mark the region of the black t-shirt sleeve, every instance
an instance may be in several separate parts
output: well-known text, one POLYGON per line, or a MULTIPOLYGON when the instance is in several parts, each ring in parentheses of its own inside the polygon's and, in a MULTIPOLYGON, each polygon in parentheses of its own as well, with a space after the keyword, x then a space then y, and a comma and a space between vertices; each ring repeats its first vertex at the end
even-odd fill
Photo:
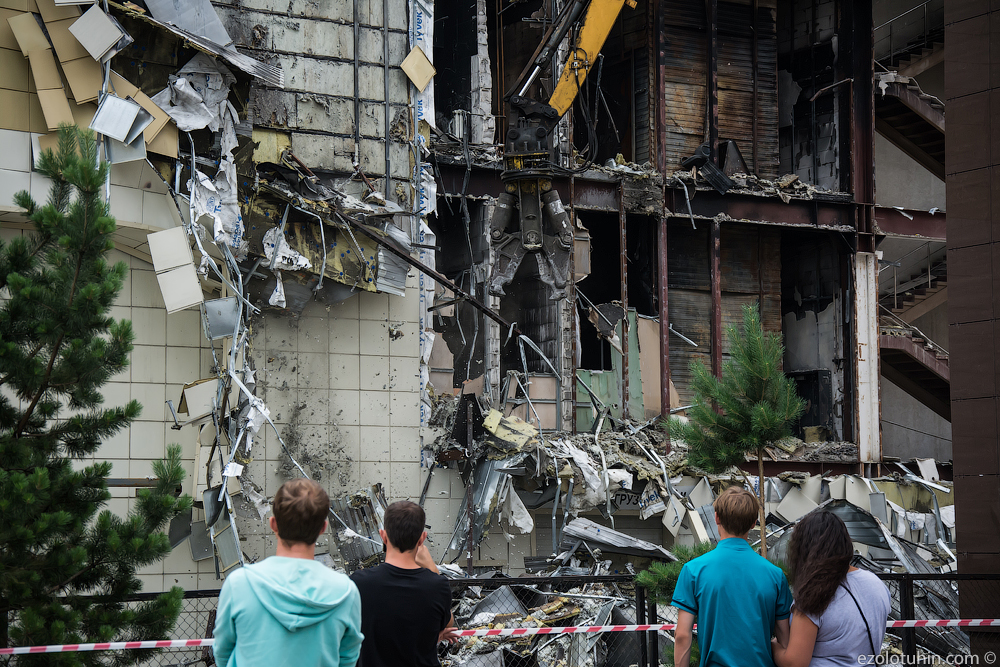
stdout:
POLYGON ((451 619, 451 613, 452 597, 451 588, 447 580, 444 576, 438 575, 440 580, 438 587, 438 594, 443 605, 444 611, 440 631, 447 627, 451 619))

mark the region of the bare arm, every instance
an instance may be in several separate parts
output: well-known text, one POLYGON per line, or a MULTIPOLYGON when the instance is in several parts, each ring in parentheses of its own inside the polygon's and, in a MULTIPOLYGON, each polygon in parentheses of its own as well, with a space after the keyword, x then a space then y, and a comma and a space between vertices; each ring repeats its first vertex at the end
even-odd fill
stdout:
POLYGON ((675 631, 674 656, 674 667, 689 667, 695 616, 689 612, 683 610, 679 610, 677 623, 675 631))
POLYGON ((789 639, 790 625, 789 618, 787 618, 776 621, 774 632, 778 642, 783 648, 787 648, 789 639))
POLYGON ((777 639, 772 640, 773 661, 777 667, 808 667, 811 660, 818 630, 817 626, 807 617, 796 610, 793 614, 794 618, 788 638, 787 648, 783 647, 777 639))
POLYGON ((438 642, 448 641, 453 644, 457 642, 459 638, 455 633, 459 632, 459 629, 455 627, 454 617, 452 613, 449 623, 439 634, 438 642))
POLYGON ((425 542, 417 548, 415 559, 416 563, 421 567, 439 574, 439 570, 434 560, 431 556, 425 542))

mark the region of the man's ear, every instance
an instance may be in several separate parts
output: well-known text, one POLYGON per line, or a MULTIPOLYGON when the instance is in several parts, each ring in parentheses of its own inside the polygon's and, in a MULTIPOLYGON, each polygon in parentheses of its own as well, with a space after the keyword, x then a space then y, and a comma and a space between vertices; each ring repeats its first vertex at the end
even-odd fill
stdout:
POLYGON ((381 538, 383 543, 387 545, 389 542, 386 531, 383 529, 379 529, 379 533, 380 537, 381 538))
POLYGON ((715 512, 714 515, 716 524, 721 527, 721 525, 722 525, 717 512, 715 512))
POLYGON ((276 518, 272 515, 269 519, 269 526, 276 536, 278 533, 278 528, 276 518))
POLYGON ((420 549, 419 548, 425 541, 427 537, 427 532, 426 530, 422 532, 421 536, 418 540, 417 545, 416 543, 416 548, 420 549))

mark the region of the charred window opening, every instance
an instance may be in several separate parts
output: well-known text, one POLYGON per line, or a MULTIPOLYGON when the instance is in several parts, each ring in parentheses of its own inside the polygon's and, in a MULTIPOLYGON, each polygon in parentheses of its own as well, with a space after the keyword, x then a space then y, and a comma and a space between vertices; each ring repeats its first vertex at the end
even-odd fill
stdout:
POLYGON ((853 76, 850 70, 851 53, 849 17, 836 0, 814 0, 810 2, 795 0, 780 0, 778 7, 779 26, 777 67, 779 80, 780 134, 780 173, 796 173, 802 181, 824 190, 850 191, 850 112, 854 90, 850 82, 842 83, 853 76))
POLYGON ((785 371, 797 380, 800 395, 810 401, 807 412, 800 421, 800 436, 804 426, 827 428, 829 439, 843 439, 849 437, 850 407, 847 376, 849 369, 845 353, 848 325, 844 310, 851 307, 845 300, 843 242, 830 235, 785 230, 782 240, 781 308, 782 326, 785 338, 785 371), (829 396, 821 405, 815 405, 812 400, 829 396))
MULTIPOLYGON (((487 210, 481 202, 470 201, 466 210, 454 199, 448 204, 445 198, 439 204, 436 216, 429 222, 438 242, 436 261, 437 268, 460 287, 483 301, 486 292, 482 272, 475 269, 487 261, 489 252, 486 240, 487 210)), ((431 365, 435 373, 452 374, 451 381, 443 380, 448 388, 459 388, 463 382, 480 377, 484 371, 486 324, 481 311, 462 301, 434 310, 433 327, 443 338, 447 351, 439 349, 437 357, 431 365)), ((446 293, 437 300, 439 304, 446 304, 454 299, 454 295, 446 293)))
MULTIPOLYGON (((439 128, 449 128, 454 119, 452 112, 457 110, 472 111, 472 58, 477 55, 478 30, 476 0, 452 0, 446 3, 436 2, 434 27, 435 35, 444 37, 435 40, 433 57, 437 73, 434 78, 435 94, 435 106, 438 116, 437 120, 439 128)), ((459 128, 451 127, 454 134, 459 128)))
POLYGON ((588 215, 587 221, 591 239, 591 274, 577 283, 577 289, 584 296, 577 303, 580 323, 579 342, 579 367, 594 370, 612 370, 611 344, 598 336, 594 325, 588 321, 589 311, 588 301, 595 305, 621 301, 620 237, 618 215, 593 213, 588 215))
MULTIPOLYGON (((537 264, 532 258, 527 258, 519 267, 512 280, 504 289, 506 295, 501 297, 500 315, 510 322, 516 322, 522 333, 536 343, 548 359, 556 364, 559 357, 559 338, 561 329, 560 314, 560 301, 551 300, 551 288, 540 279, 537 264)), ((501 332, 501 377, 505 376, 508 370, 523 372, 524 368, 519 346, 513 341, 503 345, 508 332, 501 332)), ((528 373, 551 373, 551 369, 534 351, 525 347, 525 357, 528 373)))

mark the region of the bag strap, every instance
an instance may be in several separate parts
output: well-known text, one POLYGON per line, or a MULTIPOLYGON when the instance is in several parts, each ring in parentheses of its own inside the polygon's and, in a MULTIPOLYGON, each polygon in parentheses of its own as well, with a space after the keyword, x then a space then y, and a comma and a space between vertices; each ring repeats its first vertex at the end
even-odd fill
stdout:
POLYGON ((840 586, 842 586, 848 593, 854 602, 865 625, 867 634, 872 652, 871 655, 876 655, 871 630, 863 611, 857 599, 845 583, 841 582, 840 586))

